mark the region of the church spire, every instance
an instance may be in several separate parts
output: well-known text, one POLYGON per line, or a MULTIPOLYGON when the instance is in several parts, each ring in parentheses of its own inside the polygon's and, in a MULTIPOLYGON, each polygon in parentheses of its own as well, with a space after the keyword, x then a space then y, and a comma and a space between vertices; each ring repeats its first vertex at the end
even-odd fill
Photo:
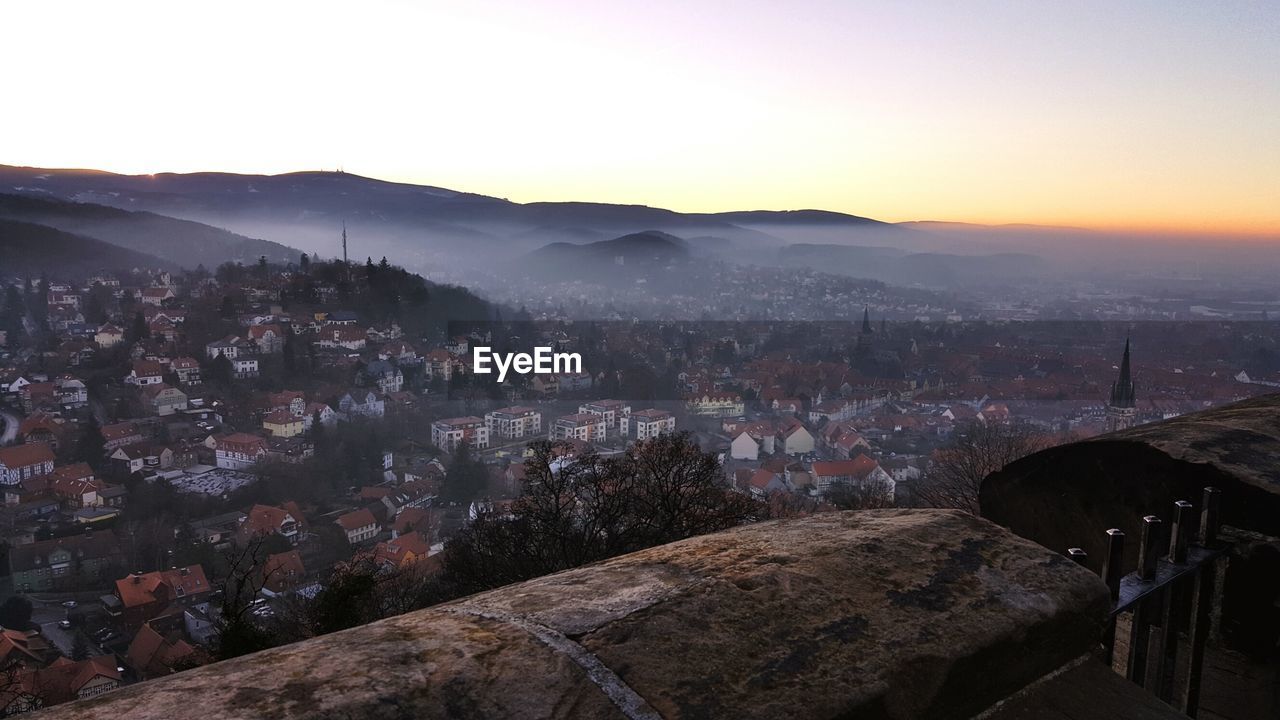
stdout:
POLYGON ((864 305, 864 314, 862 324, 861 333, 865 335, 873 334, 873 330, 869 318, 869 307, 864 305))
POLYGON ((1119 377, 1112 387, 1109 406, 1117 408, 1135 408, 1135 391, 1131 376, 1130 344, 1127 338, 1120 368, 1119 377))
POLYGON ((342 239, 343 261, 345 267, 348 263, 347 228, 346 230, 345 219, 342 224, 342 239))

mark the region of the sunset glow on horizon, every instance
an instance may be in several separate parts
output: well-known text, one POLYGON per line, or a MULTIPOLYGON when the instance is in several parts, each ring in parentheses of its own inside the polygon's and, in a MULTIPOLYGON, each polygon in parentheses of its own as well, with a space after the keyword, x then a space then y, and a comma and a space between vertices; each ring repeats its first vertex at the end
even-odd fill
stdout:
POLYGON ((375 2, 371 3, 25 3, 5 7, 10 34, 0 52, 7 68, 9 106, 0 117, 0 163, 134 173, 216 171, 271 174, 311 169, 337 169, 387 180, 427 184, 525 202, 569 200, 651 205, 685 212, 819 208, 892 221, 926 220, 1059 225, 1133 231, 1280 237, 1280 4, 1233 2, 1042 3, 876 4, 820 0, 786 3, 657 0, 646 4, 559 1, 530 3, 375 2))

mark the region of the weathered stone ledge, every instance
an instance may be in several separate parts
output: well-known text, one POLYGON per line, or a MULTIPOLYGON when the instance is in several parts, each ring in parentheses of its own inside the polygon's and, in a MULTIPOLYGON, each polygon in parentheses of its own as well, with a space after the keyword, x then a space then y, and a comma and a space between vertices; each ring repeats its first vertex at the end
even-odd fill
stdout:
POLYGON ((608 718, 753 717, 967 718, 1095 648, 1108 605, 1105 586, 1092 574, 1045 549, 978 518, 954 512, 889 510, 835 514, 759 524, 663 546, 313 640, 217 664, 46 711, 44 718, 148 719, 562 717, 608 718))

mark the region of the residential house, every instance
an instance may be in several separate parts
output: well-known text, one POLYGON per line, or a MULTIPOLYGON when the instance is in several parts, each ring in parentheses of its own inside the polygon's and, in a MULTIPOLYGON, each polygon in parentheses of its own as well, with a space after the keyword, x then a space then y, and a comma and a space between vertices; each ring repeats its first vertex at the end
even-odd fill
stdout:
POLYGON ((397 341, 388 343, 378 350, 378 359, 391 361, 403 366, 417 365, 423 361, 418 354, 416 349, 410 344, 404 341, 397 341))
POLYGON ((368 338, 366 330, 352 325, 331 325, 323 328, 317 332, 315 344, 321 347, 342 349, 356 351, 362 350, 366 347, 368 338))
POLYGON ((103 503, 97 494, 107 487, 106 483, 96 478, 93 469, 86 463, 75 463, 75 464, 58 467, 47 477, 49 490, 68 507, 75 509, 101 506, 103 503))
POLYGON ((94 342, 101 348, 105 349, 113 347, 124 341, 125 334, 123 330, 115 325, 110 323, 106 323, 99 328, 94 335, 94 342))
POLYGON ((413 531, 399 536, 392 540, 378 543, 374 550, 374 561, 380 567, 392 570, 402 570, 414 567, 424 567, 431 554, 430 542, 419 531, 413 531))
POLYGON ((86 384, 78 378, 68 375, 64 375, 53 380, 57 390, 58 399, 64 408, 79 408, 88 404, 88 390, 86 384))
POLYGON ((815 447, 814 437, 803 424, 798 421, 794 420, 787 424, 778 432, 776 446, 783 452, 789 455, 800 455, 813 452, 815 447))
POLYGON ((385 360, 377 360, 366 365, 362 372, 364 382, 375 384, 382 394, 387 394, 400 392, 403 386, 404 376, 399 367, 385 360))
POLYGON ((305 430, 306 422, 304 417, 300 415, 295 415, 285 410, 273 410, 263 418, 263 428, 274 437, 290 438, 302 434, 305 430))
POLYGON ((238 336, 230 335, 220 339, 206 344, 206 352, 208 359, 213 360, 220 356, 224 356, 233 361, 242 354, 251 354, 253 348, 251 344, 238 336))
POLYGON ((45 443, 53 450, 56 451, 64 439, 66 432, 66 424, 64 420, 47 412, 38 411, 23 419, 18 428, 17 434, 23 443, 30 444, 45 443))
POLYGON ((317 416, 322 426, 331 427, 337 422, 338 418, 337 414, 329 405, 324 403, 313 402, 306 405, 303 411, 302 417, 304 424, 304 432, 310 431, 317 416))
POLYGON ((24 410, 29 413, 40 407, 55 407, 58 403, 57 386, 52 382, 45 381, 31 383, 24 386, 18 391, 19 399, 24 410))
POLYGON ((434 349, 426 354, 423 369, 424 376, 428 381, 437 380, 447 384, 455 373, 462 372, 464 368, 464 364, 458 357, 443 349, 434 349))
POLYGON ((266 593, 278 595, 287 592, 296 588, 304 582, 306 575, 304 564, 300 553, 296 548, 285 552, 268 555, 263 565, 262 572, 262 587, 266 593))
POLYGON ((747 484, 747 490, 759 500, 774 492, 786 492, 791 489, 785 480, 784 476, 772 470, 762 468, 751 472, 747 484))
POLYGON ((216 439, 215 451, 216 465, 220 468, 240 470, 250 467, 260 460, 267 453, 267 445, 264 437, 243 433, 233 433, 216 439))
POLYGON ((279 535, 295 545, 298 541, 300 533, 306 528, 305 518, 296 503, 289 501, 278 507, 259 504, 255 505, 245 514, 237 530, 237 538, 243 543, 255 537, 270 535, 279 535))
POLYGON ((135 423, 128 421, 102 426, 101 432, 104 438, 104 449, 109 453, 121 447, 140 443, 146 440, 135 423))
POLYGON ((114 655, 99 655, 76 661, 60 656, 46 667, 21 671, 13 678, 13 684, 0 690, 0 715, 7 716, 33 711, 77 700, 83 700, 99 696, 122 686, 123 680, 114 655))
POLYGON ((744 425, 734 437, 730 447, 730 457, 734 459, 754 460, 762 453, 770 456, 775 450, 775 444, 777 437, 776 429, 773 423, 761 421, 744 425))
POLYGON ((247 333, 248 339, 254 342, 261 353, 270 354, 276 354, 283 351, 286 336, 286 332, 278 323, 266 323, 268 324, 253 325, 248 328, 247 333))
POLYGON ((157 306, 161 306, 165 301, 174 299, 176 297, 172 289, 167 287, 151 287, 143 289, 140 298, 143 305, 157 306))
POLYGON ((243 355, 231 360, 234 379, 244 379, 256 377, 259 373, 259 361, 257 357, 243 356, 243 355))
POLYGON ((163 446, 156 446, 142 443, 117 448, 107 456, 118 471, 118 475, 131 475, 149 468, 154 470, 165 469, 173 466, 174 453, 170 448, 163 446))
POLYGON ((353 389, 339 397, 338 411, 347 415, 379 418, 385 416, 385 403, 373 389, 353 389))
POLYGON ((860 455, 855 458, 847 460, 813 462, 812 473, 817 491, 821 494, 826 494, 835 484, 847 484, 863 490, 873 490, 883 493, 890 502, 894 494, 895 482, 892 476, 887 472, 873 459, 866 455, 860 455))
POLYGON ((15 485, 28 478, 42 476, 53 472, 55 460, 53 449, 49 445, 42 443, 32 443, 0 448, 0 484, 15 485))
POLYGON ((730 392, 705 392, 686 398, 686 406, 691 414, 714 417, 731 417, 742 415, 746 409, 741 396, 730 392))
POLYGON ((168 416, 188 408, 188 395, 176 388, 163 383, 144 387, 141 394, 144 405, 152 412, 161 417, 168 416))
POLYGON ((199 363, 196 359, 184 356, 174 359, 170 364, 171 371, 176 375, 179 382, 185 385, 196 385, 201 384, 201 368, 199 363))
POLYGON ((335 521, 345 533, 349 544, 355 545, 375 538, 381 529, 376 518, 367 507, 340 515, 335 521))
POLYGON ((138 630, 125 655, 125 661, 141 679, 149 679, 166 676, 188 667, 200 664, 201 655, 197 649, 189 643, 175 630, 163 634, 145 622, 138 630))
POLYGON ((123 565, 124 558, 115 536, 110 532, 87 533, 15 546, 9 550, 9 566, 14 591, 22 592, 43 592, 94 586, 114 575, 117 567, 123 565))
POLYGON ((147 573, 133 573, 115 582, 115 590, 121 624, 132 632, 137 632, 146 622, 155 618, 172 605, 183 606, 195 604, 206 600, 213 589, 209 584, 202 566, 198 564, 186 567, 169 569, 147 573))
POLYGON ((130 374, 123 380, 128 384, 140 386, 157 385, 163 383, 164 368, 159 362, 148 360, 134 360, 130 374))
MULTIPOLYGON (((293 464, 298 464, 313 456, 315 447, 313 443, 302 435, 297 435, 292 437, 271 437, 267 439, 267 457, 276 461, 293 464)), ((306 418, 299 418, 300 422, 306 418)))

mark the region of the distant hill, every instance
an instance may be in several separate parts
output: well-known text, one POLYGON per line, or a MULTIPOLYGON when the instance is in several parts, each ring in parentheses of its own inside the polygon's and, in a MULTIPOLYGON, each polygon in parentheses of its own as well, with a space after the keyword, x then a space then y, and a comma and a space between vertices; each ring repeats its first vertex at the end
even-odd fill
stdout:
POLYGON ((681 238, 661 231, 649 230, 606 240, 583 244, 552 243, 520 257, 513 266, 521 273, 549 279, 568 279, 602 274, 617 277, 630 277, 653 274, 671 266, 687 263, 691 257, 690 244, 681 238))
POLYGON ((175 266, 194 268, 201 263, 211 269, 224 262, 237 261, 248 264, 265 255, 273 262, 297 261, 301 251, 276 243, 247 237, 199 223, 146 212, 132 212, 96 204, 0 193, 0 218, 49 226, 67 232, 93 238, 157 258, 175 266))
POLYGON ((341 172, 301 172, 270 176, 217 173, 122 175, 92 171, 0 166, 0 191, 97 203, 127 210, 143 210, 214 225, 253 237, 266 238, 331 257, 340 251, 339 238, 343 222, 348 226, 353 258, 391 256, 424 270, 443 261, 490 263, 496 251, 524 253, 553 242, 581 243, 656 229, 679 237, 711 236, 731 241, 743 248, 775 248, 788 243, 807 241, 856 244, 880 244, 886 234, 906 242, 918 233, 863 217, 816 210, 683 213, 655 207, 584 202, 540 202, 524 203, 437 187, 388 182, 341 172))
POLYGON ((82 276, 100 271, 129 270, 136 268, 175 268, 174 264, 147 254, 130 250, 92 238, 65 232, 45 225, 0 219, 0 275, 37 275, 47 272, 51 277, 82 276))

